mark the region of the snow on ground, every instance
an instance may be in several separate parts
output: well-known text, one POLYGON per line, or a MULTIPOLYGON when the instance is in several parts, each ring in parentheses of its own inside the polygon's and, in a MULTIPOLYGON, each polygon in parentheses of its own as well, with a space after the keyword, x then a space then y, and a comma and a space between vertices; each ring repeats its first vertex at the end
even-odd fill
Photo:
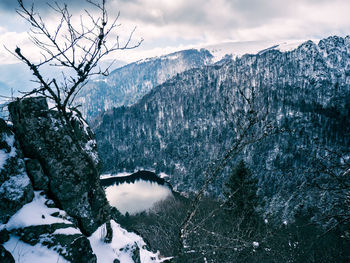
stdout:
POLYGON ((19 210, 11 218, 5 226, 9 230, 26 227, 34 225, 44 225, 56 223, 60 223, 73 224, 69 221, 64 219, 51 216, 51 214, 57 212, 61 211, 57 208, 50 208, 45 205, 45 203, 48 199, 41 195, 39 190, 34 192, 35 195, 33 201, 25 205, 19 210))
POLYGON ((55 252, 40 244, 36 244, 35 246, 32 246, 23 242, 16 236, 11 236, 9 240, 3 246, 10 252, 17 263, 70 263, 61 256, 55 252))
POLYGON ((167 178, 170 176, 162 172, 160 174, 159 172, 159 177, 162 178, 167 178))
POLYGON ((104 179, 118 177, 123 177, 131 175, 133 173, 127 172, 120 172, 122 173, 112 174, 104 174, 100 175, 100 179, 104 179))
POLYGON ((69 235, 82 234, 80 230, 76 228, 72 227, 67 227, 69 228, 63 228, 57 229, 51 234, 54 235, 59 235, 57 234, 65 235, 69 235))
MULTIPOLYGON (((100 226, 89 239, 93 250, 97 257, 99 263, 112 263, 115 258, 119 259, 121 263, 133 263, 132 255, 134 251, 140 254, 141 263, 155 263, 162 262, 167 259, 159 259, 158 253, 152 253, 146 249, 146 244, 141 237, 122 228, 112 219, 111 224, 113 231, 113 239, 111 243, 104 243, 105 229, 105 225, 100 226)), ((10 219, 6 225, 0 225, 0 229, 6 228, 7 230, 11 230, 36 225, 43 225, 57 223, 73 224, 70 221, 49 215, 57 211, 61 214, 65 214, 65 212, 56 208, 49 208, 44 204, 48 200, 44 196, 40 195, 40 191, 36 191, 33 201, 25 205, 14 215, 10 219)), ((56 252, 47 248, 39 243, 34 246, 25 243, 19 240, 19 237, 11 235, 9 240, 3 245, 13 256, 16 262, 25 263, 66 263, 67 261, 56 252)), ((81 234, 79 229, 72 227, 62 229, 58 229, 52 234, 65 234, 70 235, 77 234, 81 234)))
MULTIPOLYGON (((302 44, 308 40, 292 40, 290 41, 286 41, 279 43, 276 49, 282 51, 280 52, 284 52, 291 51, 297 48, 302 44)), ((311 40, 315 43, 318 43, 319 40, 315 39, 313 39, 311 40)))
POLYGON ((146 245, 142 238, 134 233, 129 232, 124 229, 118 224, 113 220, 111 220, 111 224, 113 231, 113 239, 111 243, 104 243, 103 239, 105 234, 105 225, 103 225, 96 230, 89 239, 93 250, 97 257, 97 263, 112 263, 115 258, 119 259, 121 263, 133 263, 132 255, 135 248, 139 247, 140 251, 140 255, 141 263, 151 263, 162 262, 167 259, 160 260, 159 255, 151 252, 146 249, 146 245))

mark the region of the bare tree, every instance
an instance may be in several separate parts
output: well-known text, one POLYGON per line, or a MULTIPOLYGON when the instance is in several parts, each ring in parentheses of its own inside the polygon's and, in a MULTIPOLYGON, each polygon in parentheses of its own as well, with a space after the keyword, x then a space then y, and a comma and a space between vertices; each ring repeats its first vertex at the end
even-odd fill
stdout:
MULTIPOLYGON (((125 42, 122 45, 119 40, 119 36, 114 36, 116 29, 120 26, 118 23, 119 13, 113 20, 109 16, 106 7, 106 0, 100 0, 96 1, 90 0, 85 1, 95 10, 92 12, 85 10, 85 15, 80 16, 77 24, 66 4, 60 4, 56 2, 53 4, 48 4, 50 9, 59 17, 59 22, 52 30, 48 24, 36 9, 33 2, 30 6, 25 5, 24 0, 17 0, 19 6, 17 12, 22 18, 28 22, 30 26, 29 37, 32 43, 38 48, 40 60, 37 62, 30 59, 25 49, 17 47, 14 52, 10 52, 29 67, 35 78, 34 82, 38 83, 38 88, 25 93, 23 97, 34 95, 40 95, 52 101, 65 130, 70 135, 80 154, 84 156, 94 169, 94 172, 97 176, 99 173, 96 162, 83 148, 79 140, 79 136, 75 131, 73 125, 74 112, 78 113, 79 120, 83 119, 74 103, 74 100, 78 93, 86 84, 90 77, 97 75, 105 75, 109 74, 109 69, 111 65, 105 69, 101 69, 98 65, 102 58, 118 50, 124 50, 138 47, 141 43, 142 39, 135 44, 131 44, 133 34, 135 29, 131 32, 125 42), (60 71, 61 76, 49 78, 42 74, 42 68, 46 66, 54 67, 60 71), (94 15, 95 11, 98 15, 94 15)), ((106 222, 106 234, 105 241, 110 242, 112 238, 112 231, 110 222, 106 222)))
POLYGON ((227 91, 223 96, 224 101, 222 111, 227 123, 234 132, 235 137, 231 146, 227 151, 214 162, 209 167, 205 172, 205 179, 204 183, 196 195, 179 230, 179 237, 178 252, 175 260, 179 262, 183 262, 185 254, 192 253, 196 250, 201 253, 204 259, 206 253, 210 253, 216 250, 232 248, 231 249, 243 248, 247 246, 251 246, 241 234, 243 233, 238 231, 236 236, 228 238, 223 236, 218 232, 206 230, 203 226, 204 223, 209 221, 224 207, 225 202, 221 204, 210 212, 198 222, 195 222, 196 215, 200 213, 201 201, 204 197, 210 184, 219 176, 231 162, 233 158, 243 151, 246 147, 264 139, 268 136, 282 131, 272 125, 272 123, 269 119, 269 109, 266 98, 252 85, 244 88, 239 87, 235 87, 227 91), (216 240, 215 245, 212 241, 203 246, 203 244, 199 247, 190 243, 190 236, 199 231, 204 233, 202 240, 206 234, 212 240, 216 240), (260 107, 265 104, 264 110, 260 107))
POLYGON ((60 112, 64 119, 68 122, 70 116, 69 111, 76 111, 77 109, 73 102, 79 92, 87 82, 91 76, 98 75, 108 75, 110 66, 104 69, 98 68, 98 63, 106 56, 115 51, 136 48, 141 44, 142 39, 135 44, 131 44, 133 34, 135 29, 131 32, 125 42, 121 44, 118 36, 112 36, 120 25, 118 22, 119 14, 113 19, 110 18, 106 9, 106 0, 96 2, 92 0, 85 0, 94 10, 98 12, 97 16, 85 9, 85 14, 81 16, 78 24, 74 24, 73 17, 66 4, 62 5, 56 2, 53 4, 48 4, 51 9, 59 18, 59 22, 55 28, 51 30, 43 18, 36 10, 34 4, 30 6, 25 5, 24 0, 17 0, 19 5, 17 13, 31 25, 29 36, 32 43, 39 49, 41 57, 40 62, 34 62, 29 59, 25 51, 18 47, 11 53, 27 65, 35 77, 35 81, 39 87, 24 95, 29 96, 33 94, 41 95, 53 101, 56 109, 60 112), (60 80, 56 77, 50 78, 46 78, 41 72, 42 67, 47 65, 61 69, 61 76, 60 80), (66 75, 67 70, 69 71, 69 75, 66 75))

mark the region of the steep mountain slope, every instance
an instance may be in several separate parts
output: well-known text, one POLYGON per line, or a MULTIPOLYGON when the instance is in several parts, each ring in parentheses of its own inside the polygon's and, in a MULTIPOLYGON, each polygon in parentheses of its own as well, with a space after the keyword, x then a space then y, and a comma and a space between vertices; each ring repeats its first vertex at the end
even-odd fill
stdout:
POLYGON ((107 77, 97 79, 89 83, 82 91, 77 99, 77 103, 82 105, 82 110, 83 115, 90 119, 96 116, 102 111, 123 105, 127 106, 133 104, 154 87, 162 83, 177 74, 191 68, 195 68, 207 64, 211 61, 212 56, 207 50, 186 50, 177 52, 164 56, 143 60, 129 64, 114 71, 107 77))
MULTIPOLYGON (((286 129, 291 132, 277 134, 244 149, 235 160, 242 158, 247 160, 259 180, 259 196, 266 201, 266 213, 279 211, 282 217, 289 217, 291 210, 305 208, 311 199, 326 202, 326 196, 322 200, 316 193, 309 191, 310 200, 306 198, 301 199, 302 187, 314 180, 316 175, 305 171, 314 161, 310 156, 321 153, 323 148, 350 149, 350 86, 350 38, 330 37, 316 44, 311 41, 306 42, 293 51, 283 53, 277 50, 268 50, 255 55, 247 55, 233 61, 228 61, 222 64, 187 71, 153 89, 136 104, 130 107, 122 107, 108 111, 98 120, 95 129, 101 157, 106 172, 116 172, 124 169, 131 170, 142 167, 155 169, 170 175, 170 181, 179 190, 186 191, 199 188, 203 181, 203 173, 212 161, 221 156, 234 142, 235 132, 231 125, 237 122, 240 108, 246 107, 239 91, 254 88, 257 92, 256 107, 263 111, 269 111, 268 120, 273 126, 286 129), (230 115, 233 120, 227 119, 227 113, 232 111, 231 104, 237 109, 230 115), (318 147, 314 147, 316 139, 318 147)), ((229 169, 217 179, 209 191, 219 195, 229 169)))

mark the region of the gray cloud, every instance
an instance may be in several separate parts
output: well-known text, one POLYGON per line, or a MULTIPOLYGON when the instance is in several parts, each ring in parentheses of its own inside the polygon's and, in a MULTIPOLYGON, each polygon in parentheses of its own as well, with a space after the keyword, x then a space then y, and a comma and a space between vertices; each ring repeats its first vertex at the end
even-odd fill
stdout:
MULTIPOLYGON (((113 2, 115 7, 119 9, 123 18, 140 23, 157 26, 178 25, 187 25, 189 29, 194 28, 201 29, 203 33, 211 30, 222 31, 235 29, 240 30, 251 29, 266 26, 272 24, 277 28, 284 24, 286 33, 291 29, 291 33, 297 31, 304 32, 310 35, 313 26, 317 24, 323 24, 325 30, 326 28, 343 27, 343 31, 347 27, 342 19, 346 16, 345 10, 350 7, 350 2, 347 0, 241 0, 189 0, 185 1, 179 0, 175 2, 177 4, 166 4, 171 1, 130 0, 132 1, 121 0, 113 2), (345 8, 338 8, 343 5, 345 8)), ((315 27, 315 31, 319 32, 321 28, 315 27)))
MULTIPOLYGON (((118 28, 118 33, 127 35, 137 25, 135 39, 144 38, 143 50, 150 49, 180 48, 186 45, 195 45, 199 43, 220 42, 227 40, 241 41, 252 40, 275 40, 320 38, 335 34, 342 35, 349 34, 350 22, 348 18, 348 10, 350 10, 350 0, 344 0, 107 0, 110 18, 121 12, 120 21, 123 27, 118 28)), ((16 0, 0 0, 0 32, 14 32, 19 34, 27 29, 13 11, 16 5, 16 0)), ((52 23, 56 23, 55 17, 47 9, 46 1, 54 2, 55 0, 34 0, 35 4, 39 9, 39 13, 52 23)), ((87 3, 83 0, 57 0, 60 3, 67 2, 74 15, 81 14, 87 3)), ((24 0, 29 5, 33 0, 24 0)))
MULTIPOLYGON (((29 7, 30 6, 34 3, 34 5, 37 9, 42 10, 48 9, 49 7, 47 3, 51 3, 52 4, 56 2, 59 4, 67 3, 68 6, 75 9, 85 6, 86 6, 86 2, 83 0, 52 0, 54 1, 46 0, 23 0, 24 5, 29 7)), ((8 11, 13 12, 17 7, 18 9, 18 4, 17 0, 1 0, 0 3, 0 9, 4 11, 8 11)))

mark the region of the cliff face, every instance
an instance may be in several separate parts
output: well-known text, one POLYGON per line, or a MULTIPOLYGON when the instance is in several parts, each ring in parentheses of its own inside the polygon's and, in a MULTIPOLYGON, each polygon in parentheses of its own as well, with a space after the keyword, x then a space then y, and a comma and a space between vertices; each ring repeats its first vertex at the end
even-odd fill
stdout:
POLYGON ((68 214, 77 220, 80 227, 83 232, 89 235, 93 233, 99 226, 109 220, 109 206, 102 188, 99 183, 99 174, 97 168, 98 162, 97 155, 94 151, 96 147, 92 134, 87 126, 85 127, 83 122, 76 118, 72 120, 72 126, 74 130, 75 137, 73 138, 67 127, 63 125, 57 113, 49 110, 45 98, 29 98, 9 103, 9 110, 15 133, 19 141, 25 157, 37 160, 40 164, 44 173, 48 179, 48 193, 55 201, 60 208, 65 210, 68 214))
MULTIPOLYGON (((235 131, 231 124, 239 122, 240 110, 246 107, 238 88, 247 92, 253 87, 256 92, 256 109, 269 113, 267 121, 273 126, 291 131, 266 138, 265 140, 245 148, 235 160, 243 158, 248 162, 259 181, 259 196, 265 200, 267 213, 279 211, 284 216, 289 216, 292 208, 307 203, 315 205, 321 199, 309 189, 307 198, 303 198, 302 186, 309 185, 315 178, 316 174, 310 175, 306 170, 312 166, 312 157, 322 152, 322 148, 345 150, 350 147, 350 111, 350 38, 331 37, 316 44, 310 41, 290 52, 271 50, 254 55, 246 55, 239 59, 212 66, 186 71, 154 89, 133 106, 116 108, 107 112, 98 120, 95 129, 99 150, 105 172, 116 172, 124 169, 131 170, 139 168, 152 169, 169 174, 171 183, 179 190, 185 191, 198 189, 202 185, 204 172, 212 161, 220 157, 234 143, 235 131)), ((219 195, 229 169, 213 183, 209 191, 219 195)))

